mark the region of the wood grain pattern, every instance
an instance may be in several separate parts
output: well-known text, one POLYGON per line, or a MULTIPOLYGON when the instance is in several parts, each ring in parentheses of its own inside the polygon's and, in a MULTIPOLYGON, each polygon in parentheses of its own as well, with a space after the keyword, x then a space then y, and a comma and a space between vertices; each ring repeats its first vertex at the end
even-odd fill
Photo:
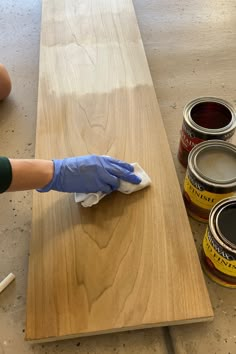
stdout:
POLYGON ((73 195, 53 192, 44 194, 34 193, 33 202, 33 217, 29 264, 26 340, 56 340, 70 337, 181 323, 202 321, 211 318, 213 314, 186 213, 155 94, 131 0, 43 0, 36 149, 36 158, 57 158, 94 153, 110 155, 131 162, 138 161, 151 177, 153 184, 150 188, 128 196, 115 193, 105 198, 97 206, 86 210, 74 203, 73 195))

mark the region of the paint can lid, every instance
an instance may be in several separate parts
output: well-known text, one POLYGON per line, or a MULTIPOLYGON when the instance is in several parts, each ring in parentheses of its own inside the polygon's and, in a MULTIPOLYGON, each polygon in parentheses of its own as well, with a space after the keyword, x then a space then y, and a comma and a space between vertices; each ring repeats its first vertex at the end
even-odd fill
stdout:
POLYGON ((216 214, 215 225, 216 229, 219 236, 226 244, 234 250, 236 250, 236 200, 234 199, 230 200, 230 199, 225 202, 221 203, 224 204, 219 209, 217 215, 216 214))
POLYGON ((236 187, 236 146, 226 142, 218 140, 211 140, 199 144, 192 150, 189 156, 189 164, 197 173, 203 181, 207 181, 216 186, 231 186, 231 185, 236 187))
POLYGON ((236 260, 236 235, 235 231, 236 219, 236 197, 229 197, 220 200, 217 204, 215 204, 211 210, 209 218, 209 228, 213 236, 216 241, 222 248, 222 250, 225 250, 230 253, 231 257, 236 260))

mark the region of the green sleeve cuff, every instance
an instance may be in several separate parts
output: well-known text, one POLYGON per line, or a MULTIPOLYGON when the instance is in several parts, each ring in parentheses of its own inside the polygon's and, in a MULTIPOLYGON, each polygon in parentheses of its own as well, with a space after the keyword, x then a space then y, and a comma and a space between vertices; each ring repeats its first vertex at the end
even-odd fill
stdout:
POLYGON ((1 157, 0 155, 0 193, 2 193, 6 191, 10 186, 12 181, 12 168, 9 159, 6 157, 1 157))

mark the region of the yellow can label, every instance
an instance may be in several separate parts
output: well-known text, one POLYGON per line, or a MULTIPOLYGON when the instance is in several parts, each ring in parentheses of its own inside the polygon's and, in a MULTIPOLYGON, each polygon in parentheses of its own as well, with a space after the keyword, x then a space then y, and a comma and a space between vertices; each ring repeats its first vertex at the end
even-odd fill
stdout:
POLYGON ((236 257, 235 257, 224 249, 224 248, 217 243, 215 241, 211 235, 209 233, 207 228, 204 238, 203 243, 203 249, 206 256, 213 264, 215 268, 221 272, 230 276, 236 277, 236 257))
POLYGON ((190 180, 188 175, 186 175, 184 183, 184 189, 185 193, 187 193, 192 203, 200 207, 201 208, 209 210, 219 201, 224 198, 230 197, 234 195, 235 193, 233 192, 222 194, 211 193, 211 192, 205 190, 199 182, 198 186, 193 185, 193 184, 190 180))

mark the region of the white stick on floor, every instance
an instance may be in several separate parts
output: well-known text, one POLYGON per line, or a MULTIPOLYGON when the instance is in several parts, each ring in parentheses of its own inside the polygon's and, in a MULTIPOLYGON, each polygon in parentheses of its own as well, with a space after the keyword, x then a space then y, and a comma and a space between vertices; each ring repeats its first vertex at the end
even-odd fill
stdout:
POLYGON ((12 273, 10 273, 0 284, 0 293, 15 279, 15 275, 12 273))

